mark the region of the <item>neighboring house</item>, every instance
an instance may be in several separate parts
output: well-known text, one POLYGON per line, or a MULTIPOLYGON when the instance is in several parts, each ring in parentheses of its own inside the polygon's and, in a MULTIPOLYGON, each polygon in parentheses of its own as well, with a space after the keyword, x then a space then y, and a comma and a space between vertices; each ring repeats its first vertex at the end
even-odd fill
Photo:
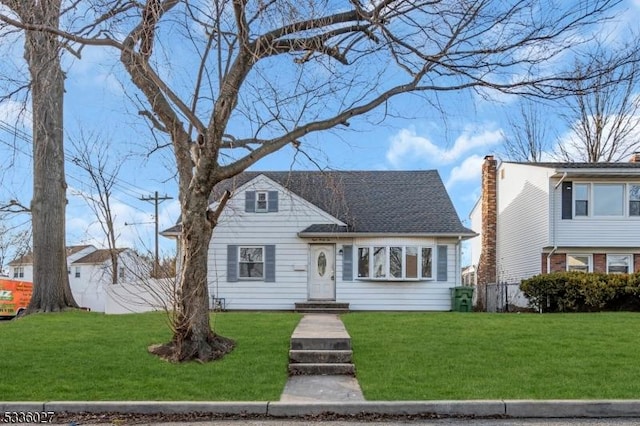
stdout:
MULTIPOLYGON (((112 283, 110 249, 97 249, 91 245, 67 247, 67 260, 70 286, 75 299, 79 306, 99 312, 105 312, 105 288, 112 283)), ((135 275, 144 273, 140 268, 141 263, 136 253, 129 249, 118 249, 118 284, 138 279, 135 275)), ((33 253, 29 253, 9 263, 12 278, 25 281, 33 282, 33 253)))
MULTIPOLYGON (((10 268, 10 278, 24 281, 33 282, 33 254, 30 252, 20 257, 15 259, 8 264, 10 268)), ((80 245, 76 246, 70 246, 66 248, 67 262, 69 264, 77 259, 82 257, 96 250, 95 246, 89 245, 80 245)))
MULTIPOLYGON (((352 310, 451 310, 451 288, 461 285, 461 242, 476 235, 461 224, 437 171, 390 171, 312 172, 292 171, 288 172, 245 172, 216 186, 212 194, 212 202, 227 189, 233 194, 215 227, 209 250, 209 290, 215 304, 222 301, 227 309, 292 310, 298 302, 321 301, 349 303, 352 310)), ((165 236, 179 237, 179 226, 163 232, 165 236)))
POLYGON ((486 156, 482 171, 482 195, 471 214, 472 228, 481 235, 472 243, 472 263, 477 266, 477 281, 480 286, 497 282, 519 283, 523 279, 542 273, 573 270, 589 272, 628 273, 640 271, 640 154, 635 154, 629 163, 534 163, 498 162, 491 156, 486 156))
MULTIPOLYGON (((79 306, 90 308, 92 311, 105 312, 105 289, 113 283, 111 251, 107 249, 99 249, 91 252, 82 257, 70 262, 69 273, 70 286, 75 299, 79 306)), ((136 253, 129 249, 120 248, 116 250, 118 254, 117 269, 117 284, 127 283, 141 278, 143 271, 138 271, 141 263, 136 253)), ((146 272, 148 277, 148 267, 146 272)))

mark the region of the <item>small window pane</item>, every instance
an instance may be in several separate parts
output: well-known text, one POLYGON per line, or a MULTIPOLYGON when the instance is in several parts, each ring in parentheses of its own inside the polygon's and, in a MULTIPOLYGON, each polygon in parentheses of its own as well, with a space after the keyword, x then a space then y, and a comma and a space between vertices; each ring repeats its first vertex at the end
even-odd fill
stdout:
POLYGON ((256 204, 256 211, 266 211, 267 209, 267 193, 265 192, 259 192, 257 193, 256 204))
POLYGON ((588 214, 588 201, 584 200, 576 200, 575 205, 575 216, 587 216, 588 214))
POLYGON ((358 248, 358 277, 369 277, 369 248, 368 247, 364 248, 358 248))
POLYGON ((422 266, 421 270, 423 278, 432 278, 432 248, 422 248, 422 266))
POLYGON ((593 205, 594 215, 601 216, 622 216, 624 211, 624 185, 620 184, 594 184, 593 193, 594 191, 594 201, 593 205))
POLYGON ((374 278, 386 277, 386 247, 374 247, 374 257, 373 261, 374 271, 374 278))
POLYGON ((575 216, 587 216, 588 214, 589 184, 574 184, 575 198, 575 216))
POLYGON ((264 274, 263 251, 262 247, 241 247, 239 251, 239 276, 242 278, 263 278, 264 274))
POLYGON ((251 262, 262 261, 262 248, 258 247, 253 248, 240 248, 240 262, 251 262))
POLYGON ((629 216, 640 216, 640 185, 636 184, 629 184, 629 216))
POLYGON ((616 273, 620 274, 629 272, 630 256, 624 255, 607 255, 607 269, 608 273, 616 273))
POLYGON ((583 255, 567 255, 567 270, 572 271, 589 272, 589 256, 583 255))
POLYGON ((402 278, 402 247, 390 247, 390 271, 391 277, 398 278, 402 278))
POLYGON ((248 263, 240 263, 240 277, 245 278, 263 278, 263 263, 258 263, 250 262, 248 263))
POLYGON ((418 278, 418 247, 406 247, 406 278, 418 278))

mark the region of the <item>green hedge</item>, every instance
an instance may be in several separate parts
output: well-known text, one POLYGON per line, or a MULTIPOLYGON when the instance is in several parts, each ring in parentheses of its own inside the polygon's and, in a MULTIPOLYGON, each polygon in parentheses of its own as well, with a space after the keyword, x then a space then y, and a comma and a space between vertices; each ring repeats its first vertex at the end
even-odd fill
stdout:
POLYGON ((582 312, 627 310, 628 311, 640 311, 640 273, 630 274, 616 274, 569 272, 555 272, 548 274, 541 274, 522 281, 519 287, 529 299, 533 307, 544 312, 582 312))

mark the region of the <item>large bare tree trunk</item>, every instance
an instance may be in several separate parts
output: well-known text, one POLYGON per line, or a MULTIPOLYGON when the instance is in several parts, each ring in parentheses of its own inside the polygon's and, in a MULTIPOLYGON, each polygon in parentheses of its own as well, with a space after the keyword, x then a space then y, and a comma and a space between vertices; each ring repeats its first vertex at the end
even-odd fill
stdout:
MULTIPOLYGON (((33 229, 34 292, 27 312, 50 312, 59 311, 69 307, 77 307, 69 285, 66 260, 65 233, 66 186, 64 168, 63 125, 64 75, 60 65, 59 50, 60 46, 56 36, 42 32, 25 31, 25 58, 28 63, 32 80, 31 91, 33 110, 33 155, 34 184, 33 197, 31 205, 33 229)), ((33 6, 33 21, 57 28, 60 11, 60 1, 33 6)))
MULTIPOLYGON (((208 210, 208 198, 204 193, 197 191, 186 196, 187 200, 183 202, 182 210, 183 214, 181 242, 182 246, 182 266, 178 284, 177 307, 173 324, 173 340, 167 344, 150 346, 149 351, 170 361, 179 362, 187 360, 196 360, 204 362, 220 358, 231 351, 235 345, 234 341, 214 333, 211 328, 209 314, 208 276, 207 261, 209 244, 216 221, 216 214, 208 210)), ((218 209, 218 213, 223 209, 226 199, 218 209)))

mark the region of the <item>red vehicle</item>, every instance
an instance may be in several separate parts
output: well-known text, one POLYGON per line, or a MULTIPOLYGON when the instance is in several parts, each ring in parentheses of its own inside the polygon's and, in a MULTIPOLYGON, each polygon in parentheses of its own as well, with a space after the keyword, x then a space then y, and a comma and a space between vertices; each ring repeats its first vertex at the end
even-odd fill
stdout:
POLYGON ((7 279, 0 279, 0 318, 9 317, 14 317, 26 309, 30 301, 32 294, 33 286, 31 282, 9 280, 7 279))

